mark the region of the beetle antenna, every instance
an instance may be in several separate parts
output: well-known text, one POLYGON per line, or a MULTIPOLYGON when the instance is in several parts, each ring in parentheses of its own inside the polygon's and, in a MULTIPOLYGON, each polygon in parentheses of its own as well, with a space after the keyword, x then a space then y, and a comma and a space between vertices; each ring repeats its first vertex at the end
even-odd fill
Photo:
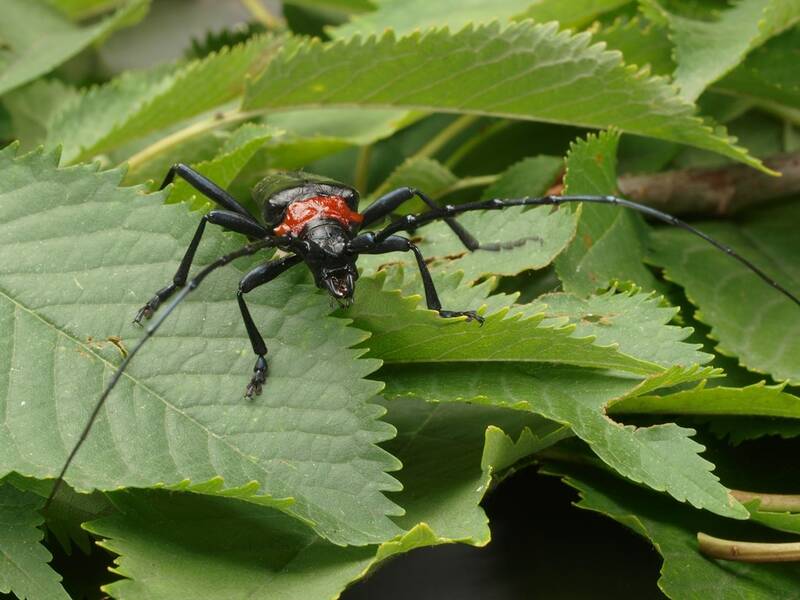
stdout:
POLYGON ((145 330, 145 334, 131 350, 117 368, 113 376, 95 405, 89 418, 75 445, 68 456, 58 476, 42 509, 46 511, 57 493, 64 479, 65 474, 83 443, 87 439, 91 429, 107 399, 133 358, 150 337, 155 333, 170 314, 210 273, 238 258, 251 255, 264 248, 278 245, 282 238, 268 238, 252 243, 219 258, 205 267, 179 291, 175 297, 158 315, 145 330))
POLYGON ((480 210, 497 210, 515 206, 536 206, 545 205, 558 206, 564 204, 581 202, 621 206, 641 213, 663 222, 683 229, 699 237, 741 263, 772 287, 779 291, 800 307, 800 299, 751 262, 740 255, 730 247, 718 241, 702 231, 676 217, 648 206, 613 196, 572 195, 568 196, 549 195, 541 197, 527 197, 515 199, 494 199, 455 205, 448 205, 422 213, 404 216, 390 224, 375 234, 375 240, 379 242, 399 231, 408 231, 437 220, 455 216, 462 213, 480 210))

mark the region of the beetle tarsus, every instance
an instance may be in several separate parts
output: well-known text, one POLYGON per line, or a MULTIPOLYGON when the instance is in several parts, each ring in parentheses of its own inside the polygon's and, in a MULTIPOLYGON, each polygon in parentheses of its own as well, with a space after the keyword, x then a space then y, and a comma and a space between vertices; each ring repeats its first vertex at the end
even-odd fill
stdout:
POLYGON ((259 356, 254 367, 254 373, 246 389, 245 397, 250 399, 261 394, 263 385, 266 380, 267 372, 267 362, 263 356, 259 356))
POLYGON ((459 317, 463 316, 467 318, 467 322, 476 321, 479 325, 483 325, 485 321, 484 317, 478 315, 476 311, 459 311, 440 310, 438 313, 440 317, 446 318, 450 318, 459 317))
POLYGON ((141 326, 143 321, 151 318, 161 304, 171 296, 180 286, 173 282, 161 289, 157 291, 155 295, 138 311, 133 321, 134 324, 141 326))

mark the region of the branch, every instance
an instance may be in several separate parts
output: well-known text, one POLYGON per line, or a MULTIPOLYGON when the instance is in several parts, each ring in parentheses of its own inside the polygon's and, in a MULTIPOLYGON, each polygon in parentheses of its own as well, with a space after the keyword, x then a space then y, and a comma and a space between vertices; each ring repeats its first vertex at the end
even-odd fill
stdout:
POLYGON ((746 503, 755 500, 759 501, 758 510, 766 512, 800 512, 800 495, 777 494, 757 493, 739 490, 731 490, 731 495, 737 500, 742 503, 746 503))
POLYGON ((617 182, 622 196, 674 214, 690 214, 723 215, 740 211, 744 208, 783 196, 800 193, 800 152, 771 156, 763 161, 767 166, 781 173, 781 177, 768 176, 745 165, 728 165, 717 168, 695 168, 651 174, 621 176, 617 182))
POLYGON ((714 558, 743 562, 759 563, 776 562, 789 562, 800 561, 800 543, 760 543, 726 540, 710 536, 701 532, 697 536, 700 551, 707 556, 714 558))

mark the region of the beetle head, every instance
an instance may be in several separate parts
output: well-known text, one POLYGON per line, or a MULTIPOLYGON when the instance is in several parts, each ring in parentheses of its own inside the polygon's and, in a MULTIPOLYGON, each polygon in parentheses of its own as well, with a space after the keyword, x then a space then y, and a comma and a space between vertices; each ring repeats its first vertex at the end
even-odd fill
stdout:
POLYGON ((305 245, 306 249, 303 258, 314 276, 316 284, 319 288, 327 291, 336 302, 343 306, 348 306, 352 303, 358 272, 356 266, 356 256, 348 250, 349 237, 337 221, 327 221, 310 227, 306 230, 305 239, 305 245))

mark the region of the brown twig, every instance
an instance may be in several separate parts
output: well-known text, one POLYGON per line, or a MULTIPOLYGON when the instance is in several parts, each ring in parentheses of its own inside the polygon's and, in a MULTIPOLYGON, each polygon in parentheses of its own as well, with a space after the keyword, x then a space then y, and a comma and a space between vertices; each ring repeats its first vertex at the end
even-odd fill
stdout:
POLYGON ((800 543, 759 543, 729 540, 714 537, 701 532, 697 536, 700 551, 707 556, 714 558, 743 562, 759 563, 776 562, 791 562, 800 561, 800 543))
POLYGON ((731 490, 731 495, 737 500, 742 503, 758 500, 759 502, 758 510, 766 512, 800 512, 800 495, 758 493, 739 490, 731 490))
POLYGON ((766 201, 800 192, 800 152, 772 156, 763 161, 767 166, 781 173, 781 177, 770 176, 744 165, 728 165, 717 168, 694 168, 639 175, 626 175, 619 178, 618 185, 622 196, 674 214, 694 214, 717 215, 729 214, 766 201))

